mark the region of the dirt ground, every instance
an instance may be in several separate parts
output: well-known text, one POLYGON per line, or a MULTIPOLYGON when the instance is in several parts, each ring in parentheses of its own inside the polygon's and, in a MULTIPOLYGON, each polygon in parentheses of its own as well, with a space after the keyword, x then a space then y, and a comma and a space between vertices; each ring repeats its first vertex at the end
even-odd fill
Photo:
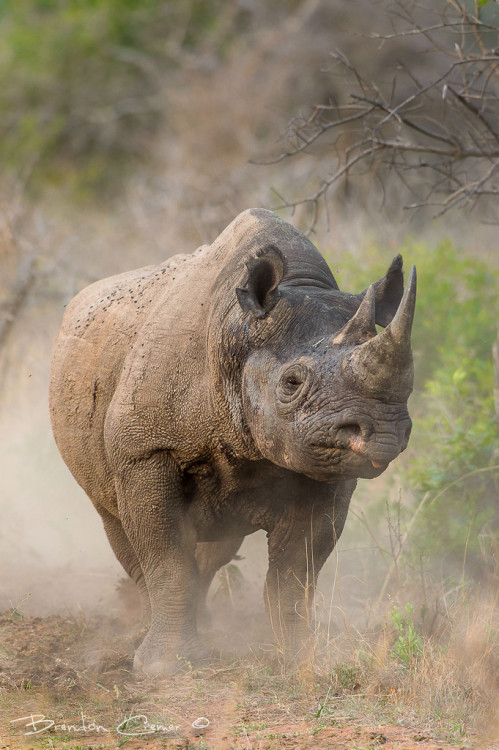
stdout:
POLYGON ((368 750, 383 747, 389 750, 428 750, 436 748, 499 748, 494 739, 439 731, 437 725, 408 717, 397 719, 397 695, 393 689, 374 697, 363 694, 363 685, 351 683, 337 691, 328 676, 311 668, 298 674, 284 674, 277 652, 264 640, 250 644, 245 653, 220 654, 224 633, 212 633, 214 661, 199 668, 184 662, 179 673, 170 679, 154 680, 138 676, 132 672, 133 639, 130 618, 110 616, 74 617, 24 617, 13 609, 0 616, 0 749, 47 748, 58 750, 95 750, 107 748, 146 749, 195 748, 202 750, 270 750, 276 748, 344 748, 348 750, 368 750))

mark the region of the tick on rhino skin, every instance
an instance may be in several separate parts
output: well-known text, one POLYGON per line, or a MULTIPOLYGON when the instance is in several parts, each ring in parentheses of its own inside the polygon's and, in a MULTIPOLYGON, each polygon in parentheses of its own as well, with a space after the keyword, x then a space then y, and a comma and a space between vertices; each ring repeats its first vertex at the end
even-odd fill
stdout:
POLYGON ((64 460, 101 515, 110 544, 121 564, 139 588, 147 632, 135 655, 135 668, 160 675, 176 669, 180 656, 190 661, 206 654, 197 633, 197 621, 206 616, 205 598, 215 572, 234 557, 245 535, 264 528, 267 533, 269 557, 265 601, 274 631, 289 661, 304 658, 309 637, 309 607, 318 574, 341 533, 357 478, 375 478, 406 448, 411 426, 406 404, 414 383, 410 339, 416 296, 416 275, 413 267, 404 292, 401 256, 394 258, 385 276, 358 295, 341 292, 323 257, 303 234, 268 210, 251 209, 240 214, 210 246, 200 247, 196 253, 99 281, 80 292, 67 308, 55 349, 51 380, 50 403, 54 435, 64 460), (142 284, 155 281, 137 316, 135 303, 142 284), (121 300, 120 306, 107 303, 110 295, 121 300), (87 320, 85 327, 74 328, 78 320, 87 320))

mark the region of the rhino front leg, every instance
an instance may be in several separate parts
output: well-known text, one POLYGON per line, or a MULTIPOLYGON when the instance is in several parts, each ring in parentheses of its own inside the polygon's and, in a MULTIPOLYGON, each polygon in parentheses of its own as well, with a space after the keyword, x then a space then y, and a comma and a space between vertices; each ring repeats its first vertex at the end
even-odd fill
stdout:
POLYGON ((145 629, 149 626, 151 618, 151 610, 149 596, 142 569, 136 554, 130 542, 123 529, 120 519, 110 513, 104 508, 97 506, 98 511, 102 518, 106 534, 112 548, 117 558, 127 573, 137 586, 139 592, 141 604, 141 621, 139 630, 143 633, 145 629))
POLYGON ((266 607, 274 634, 283 652, 286 666, 305 661, 309 657, 313 627, 313 604, 317 579, 320 571, 333 549, 343 529, 350 501, 356 482, 352 481, 331 485, 320 485, 314 494, 309 492, 303 497, 314 497, 313 501, 292 504, 268 535, 269 567, 266 580, 265 593, 266 607))
POLYGON ((151 608, 151 624, 147 634, 135 655, 134 667, 150 674, 169 674, 179 667, 179 657, 191 660, 207 655, 198 639, 195 615, 198 570, 195 559, 196 534, 186 516, 180 473, 176 464, 167 452, 159 452, 148 457, 131 462, 121 469, 117 483, 118 507, 123 528, 138 558, 148 591, 151 608))

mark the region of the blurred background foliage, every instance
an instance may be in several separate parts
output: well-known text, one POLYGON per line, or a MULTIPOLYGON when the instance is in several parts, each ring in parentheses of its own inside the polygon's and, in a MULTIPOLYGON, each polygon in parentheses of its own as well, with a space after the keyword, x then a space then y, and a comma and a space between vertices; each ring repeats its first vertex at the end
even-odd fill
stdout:
MULTIPOLYGON (((454 581, 465 573, 484 580, 495 573, 498 550, 499 506, 499 429, 494 407, 494 374, 491 351, 497 335, 499 270, 496 262, 478 258, 447 239, 432 245, 408 239, 398 249, 406 260, 416 264, 418 275, 418 303, 412 338, 415 362, 415 389, 409 406, 414 425, 407 456, 404 460, 402 480, 410 499, 399 509, 399 498, 389 503, 389 513, 396 518, 401 511, 403 525, 408 526, 417 510, 418 515, 410 540, 410 560, 414 569, 419 571, 422 560, 426 569, 439 573, 444 565, 445 575, 454 581)), ((340 270, 348 285, 366 285, 385 271, 379 260, 384 254, 378 245, 367 249, 365 257, 366 265, 361 272, 351 256, 340 270)), ((385 515, 386 496, 381 495, 370 510, 380 518, 385 515)))
POLYGON ((476 574, 492 565, 493 570, 498 551, 495 533, 499 524, 499 441, 497 417, 494 408, 494 375, 491 354, 492 346, 497 335, 498 309, 498 272, 485 262, 467 256, 446 241, 430 252, 419 249, 412 255, 421 268, 420 314, 414 340, 418 357, 416 362, 418 387, 415 407, 416 431, 408 477, 414 491, 428 494, 421 521, 421 531, 417 540, 418 550, 441 561, 442 555, 476 574))
MULTIPOLYGON (((260 167, 249 162, 280 151, 292 119, 302 121, 318 103, 329 107, 349 97, 348 80, 331 69, 330 53, 339 48, 387 87, 398 60, 424 82, 434 71, 434 61, 422 54, 420 39, 413 35, 380 43, 368 34, 389 30, 388 1, 345 4, 339 0, 231 0, 0 0, 0 197, 0 315, 0 417, 5 444, 0 469, 3 478, 4 556, 8 559, 10 537, 26 550, 25 562, 30 567, 42 560, 88 560, 88 550, 75 543, 61 518, 72 517, 80 528, 97 522, 57 462, 47 417, 46 396, 51 350, 64 305, 80 288, 100 277, 159 260, 211 240, 242 210, 252 205, 276 206, 283 190, 323 179, 330 167, 323 150, 260 167), (36 502, 24 478, 35 445, 40 450, 36 502)), ((378 482, 367 483, 363 497, 371 524, 384 525, 387 498, 411 533, 406 547, 411 570, 424 565, 454 580, 464 573, 480 581, 497 575, 499 451, 493 392, 492 344, 497 334, 497 273, 496 228, 480 224, 464 212, 432 222, 427 211, 408 218, 397 190, 368 170, 330 196, 327 214, 312 237, 327 257, 342 288, 357 292, 382 275, 396 252, 418 267, 419 287, 414 339, 416 386, 412 402, 414 429, 408 453, 378 482)), ((310 224, 306 205, 281 214, 303 229, 310 224)), ((107 545, 102 534, 99 550, 109 565, 107 545)), ((345 134, 345 149, 354 135, 345 134)))
POLYGON ((36 171, 35 185, 41 186, 44 180, 67 181, 68 177, 83 184, 110 186, 133 159, 148 157, 148 141, 157 131, 167 114, 168 104, 162 95, 164 72, 177 68, 184 52, 194 54, 208 44, 214 55, 221 55, 237 28, 239 17, 236 6, 215 0, 108 0, 5 0, 0 9, 0 34, 3 42, 0 60, 0 106, 1 110, 0 153, 3 163, 15 170, 23 165, 36 171))

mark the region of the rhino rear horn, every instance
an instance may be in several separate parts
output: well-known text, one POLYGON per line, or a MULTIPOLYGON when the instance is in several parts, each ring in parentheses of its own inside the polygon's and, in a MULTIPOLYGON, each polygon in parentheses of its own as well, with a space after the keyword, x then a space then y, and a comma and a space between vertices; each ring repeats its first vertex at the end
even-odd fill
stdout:
POLYGON ((251 313, 257 319, 265 317, 278 302, 280 295, 278 287, 283 278, 286 271, 286 260, 280 249, 273 245, 269 245, 258 252, 257 256, 249 260, 246 264, 248 276, 245 286, 236 288, 236 294, 240 305, 243 311, 251 313))
POLYGON ((403 259, 399 253, 392 261, 386 275, 373 284, 366 290, 356 296, 360 303, 357 312, 334 337, 332 341, 335 344, 358 344, 377 335, 376 325, 386 327, 394 318, 402 298, 404 290, 403 277, 403 259))
MULTIPOLYGON (((388 327, 390 334, 397 345, 410 349, 410 341, 415 309, 417 285, 417 277, 415 265, 413 265, 410 272, 408 281, 401 302, 395 315, 388 327)), ((383 336, 387 329, 380 335, 383 336)))
POLYGON ((368 289, 356 313, 340 330, 334 337, 332 343, 336 345, 345 344, 358 344, 363 340, 369 339, 376 335, 375 316, 375 287, 373 283, 368 289))
POLYGON ((390 323, 396 313, 402 298, 404 290, 403 273, 403 257, 399 254, 393 258, 386 275, 374 284, 376 295, 376 310, 375 323, 385 328, 390 323))

